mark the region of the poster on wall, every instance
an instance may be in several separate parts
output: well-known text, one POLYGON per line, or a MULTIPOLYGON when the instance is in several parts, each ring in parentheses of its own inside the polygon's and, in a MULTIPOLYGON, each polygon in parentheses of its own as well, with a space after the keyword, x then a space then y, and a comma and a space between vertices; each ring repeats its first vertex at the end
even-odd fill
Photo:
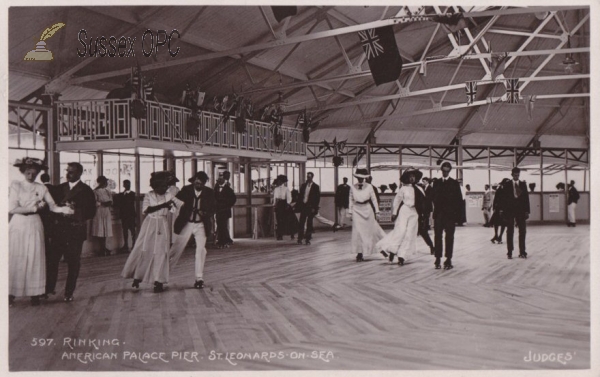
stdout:
POLYGON ((381 198, 380 200, 379 207, 380 211, 379 220, 382 223, 388 223, 392 222, 392 210, 393 198, 381 198))
POLYGON ((483 199, 483 195, 479 194, 474 194, 476 195, 467 195, 467 199, 468 207, 475 208, 481 208, 483 199))
POLYGON ((550 194, 549 197, 549 212, 552 213, 556 213, 560 212, 560 195, 558 194, 550 194))

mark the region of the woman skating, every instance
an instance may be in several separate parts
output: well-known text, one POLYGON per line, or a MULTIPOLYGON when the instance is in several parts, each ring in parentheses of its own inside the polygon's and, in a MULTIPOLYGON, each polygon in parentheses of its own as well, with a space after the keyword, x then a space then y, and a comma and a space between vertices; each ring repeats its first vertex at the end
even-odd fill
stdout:
POLYGON ((384 256, 389 257, 390 262, 393 262, 395 255, 398 255, 398 264, 403 266, 407 253, 414 253, 416 250, 416 239, 418 235, 418 225, 419 215, 422 211, 424 199, 424 193, 420 187, 416 185, 423 175, 418 169, 408 168, 401 176, 402 187, 398 191, 393 203, 393 219, 395 222, 393 231, 387 234, 376 246, 384 256))
POLYGON ((170 248, 169 237, 171 229, 166 216, 170 210, 181 207, 182 202, 167 191, 170 172, 157 172, 152 174, 149 185, 154 189, 144 196, 143 211, 146 215, 134 248, 126 262, 122 274, 123 278, 134 278, 132 288, 139 288, 139 282, 154 284, 154 292, 158 293, 164 291, 164 284, 168 283, 169 273, 169 262, 168 253, 170 248))
POLYGON ((40 296, 45 293, 46 281, 46 266, 44 228, 38 212, 47 205, 52 212, 70 215, 75 212, 69 207, 58 207, 44 184, 34 182, 41 169, 48 169, 41 159, 33 158, 25 158, 15 162, 14 166, 18 167, 25 178, 23 181, 15 181, 11 183, 9 191, 9 212, 12 216, 9 225, 9 306, 13 304, 15 297, 30 296, 32 305, 40 305, 40 296))
POLYGON ((376 243, 384 237, 385 233, 382 229, 377 221, 379 210, 378 202, 372 186, 364 181, 369 175, 367 169, 357 169, 354 175, 359 181, 351 187, 350 192, 348 216, 352 218, 352 228, 351 249, 352 253, 356 255, 356 262, 364 261, 364 254, 372 254, 375 250, 376 243), (375 214, 372 208, 375 207, 375 214))

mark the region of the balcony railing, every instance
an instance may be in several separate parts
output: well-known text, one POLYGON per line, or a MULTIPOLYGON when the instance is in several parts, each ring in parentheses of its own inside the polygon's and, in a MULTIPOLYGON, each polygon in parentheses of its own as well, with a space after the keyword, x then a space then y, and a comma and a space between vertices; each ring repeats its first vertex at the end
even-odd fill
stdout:
POLYGON ((246 132, 241 133, 236 132, 234 124, 235 117, 231 117, 227 122, 223 122, 221 114, 206 112, 198 112, 199 123, 197 135, 189 134, 185 126, 192 113, 188 108, 148 101, 146 105, 146 117, 138 121, 131 117, 130 109, 131 99, 106 99, 98 100, 62 101, 57 102, 59 141, 92 141, 126 139, 144 139, 176 143, 181 143, 235 149, 306 156, 306 145, 303 141, 301 130, 282 126, 283 141, 279 147, 275 147, 270 124, 249 119, 246 123, 246 132))

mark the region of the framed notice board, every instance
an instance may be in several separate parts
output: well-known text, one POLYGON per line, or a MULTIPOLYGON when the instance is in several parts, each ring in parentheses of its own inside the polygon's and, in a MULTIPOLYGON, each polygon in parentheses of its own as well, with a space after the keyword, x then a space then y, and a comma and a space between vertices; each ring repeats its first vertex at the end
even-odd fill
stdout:
POLYGON ((380 197, 379 208, 380 212, 379 217, 379 222, 382 223, 391 223, 392 221, 391 216, 392 218, 392 209, 393 201, 394 197, 388 197, 390 198, 383 197, 381 199, 380 197))

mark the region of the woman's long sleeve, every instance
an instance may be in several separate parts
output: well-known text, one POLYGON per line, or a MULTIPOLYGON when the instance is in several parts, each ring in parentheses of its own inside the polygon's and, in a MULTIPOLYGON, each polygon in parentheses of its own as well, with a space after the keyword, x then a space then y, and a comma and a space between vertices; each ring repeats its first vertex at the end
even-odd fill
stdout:
POLYGON ((371 185, 370 194, 370 200, 371 200, 373 204, 375 209, 375 213, 377 214, 380 212, 379 207, 379 201, 378 203, 377 197, 372 186, 371 185))
POLYGON ((14 182, 10 185, 9 192, 9 214, 24 214, 31 213, 35 212, 34 208, 30 207, 21 207, 18 200, 19 192, 19 187, 18 182, 14 182))
POLYGON ((401 186, 401 188, 398 191, 394 199, 393 204, 393 208, 392 215, 396 215, 398 212, 400 206, 404 199, 404 193, 401 186))

